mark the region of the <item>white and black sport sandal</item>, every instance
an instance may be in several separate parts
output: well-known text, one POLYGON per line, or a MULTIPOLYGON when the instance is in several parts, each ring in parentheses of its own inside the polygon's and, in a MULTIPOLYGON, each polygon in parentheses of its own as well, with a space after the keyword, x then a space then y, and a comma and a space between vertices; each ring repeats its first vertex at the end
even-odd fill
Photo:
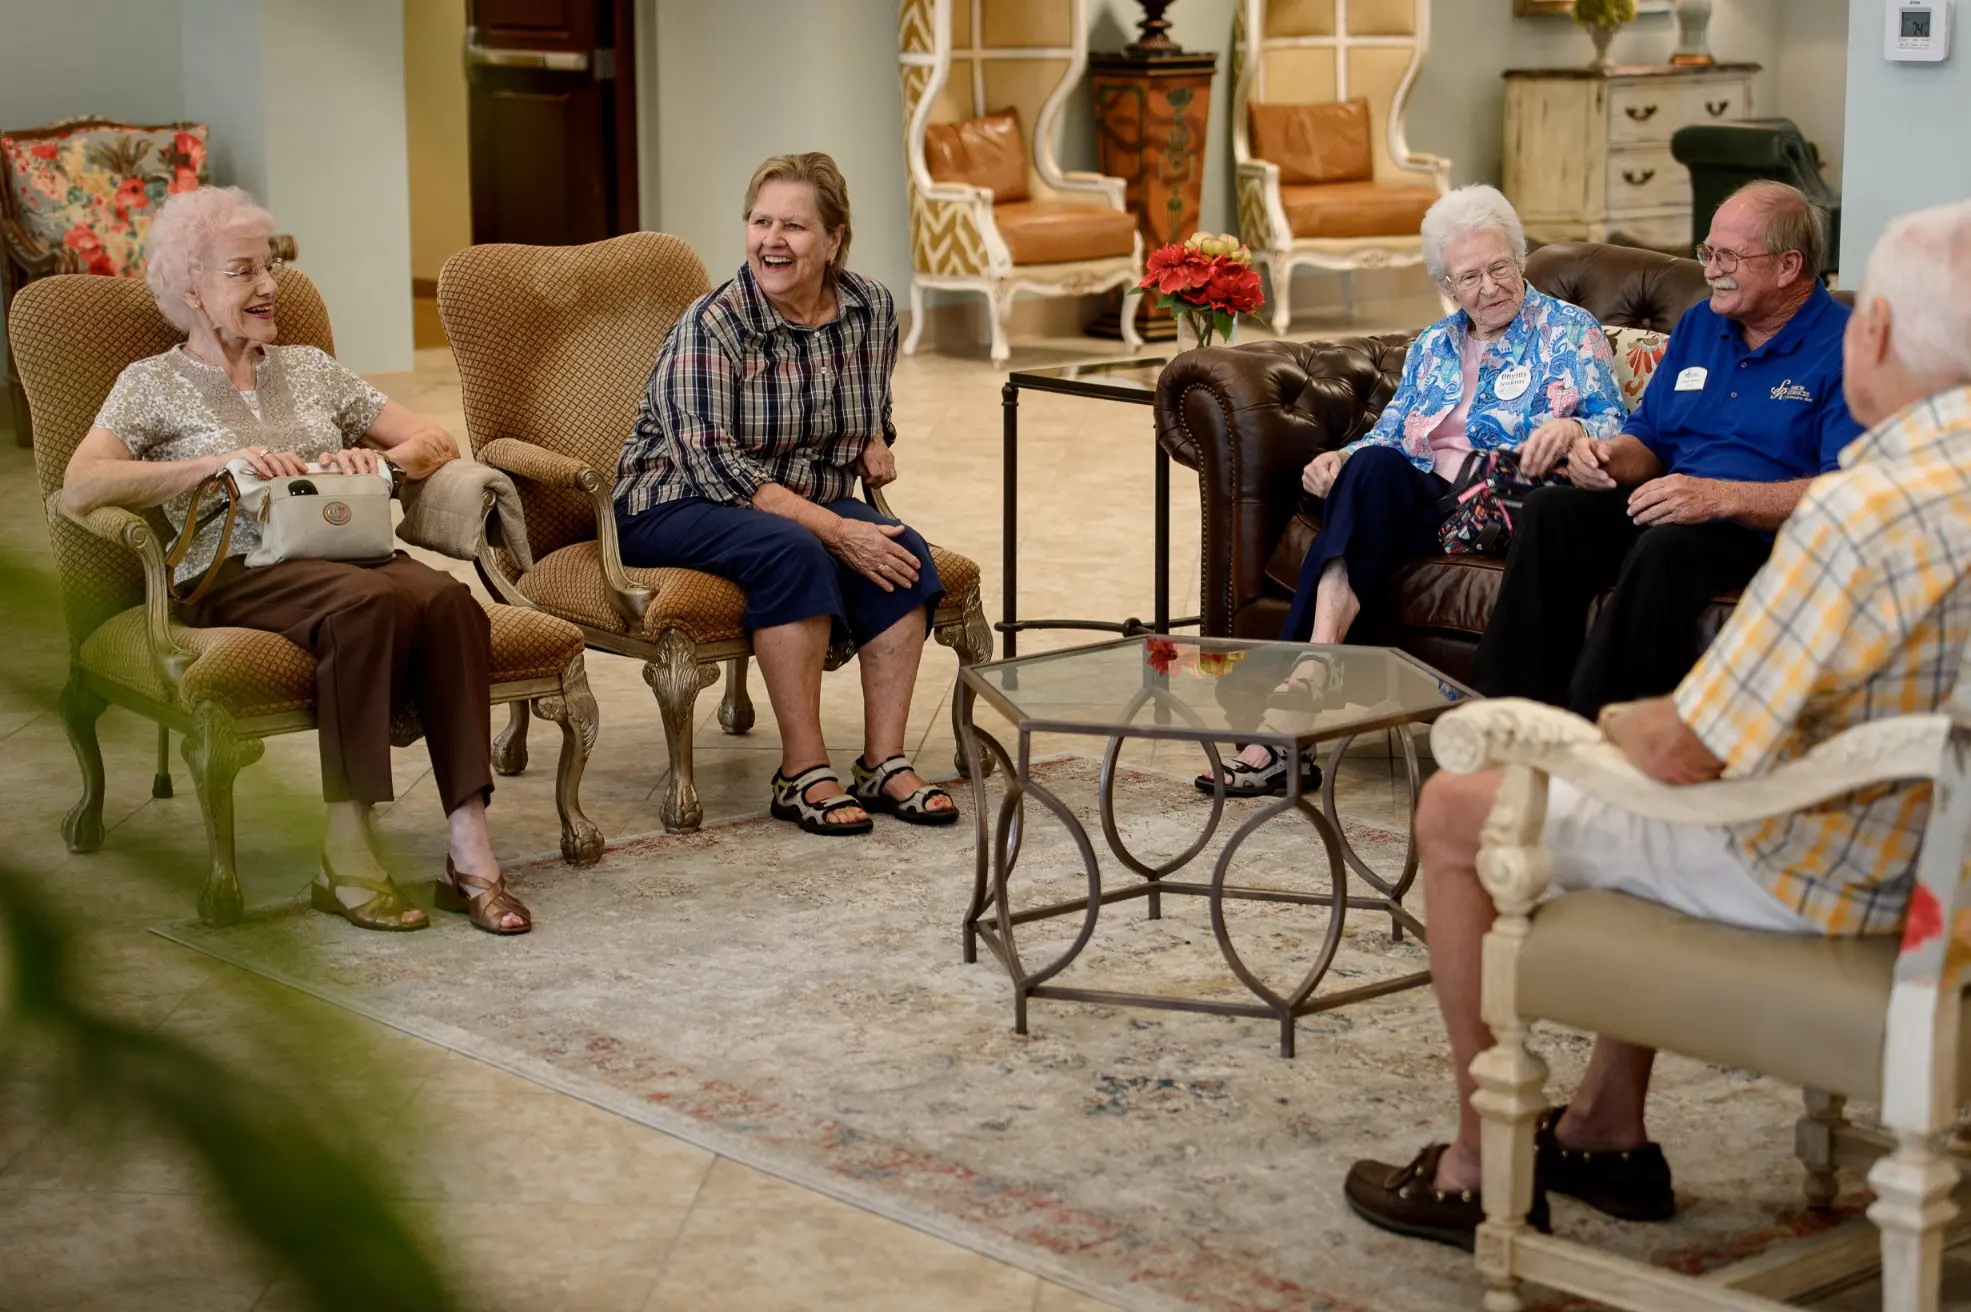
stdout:
POLYGON ((926 784, 902 799, 892 798, 883 789, 896 775, 914 770, 909 760, 901 752, 874 766, 867 765, 859 755, 854 763, 851 795, 870 812, 885 812, 914 825, 942 826, 954 823, 959 817, 955 803, 943 808, 934 809, 928 804, 938 796, 953 801, 948 791, 936 785, 926 784))
MULTIPOLYGON (((1264 766, 1254 766, 1230 755, 1221 758, 1221 768, 1226 776, 1225 795, 1229 798, 1247 798, 1285 795, 1287 791, 1287 765, 1288 753, 1277 747, 1269 747, 1269 760, 1264 766)), ((1303 793, 1309 793, 1320 786, 1322 774, 1309 749, 1303 756, 1303 793)), ((1214 782, 1211 773, 1202 773, 1193 780, 1198 792, 1209 795, 1214 794, 1214 782)))
POLYGON ((809 801, 807 793, 822 782, 840 783, 839 776, 825 763, 800 772, 790 779, 777 770, 772 781, 771 813, 774 818, 796 823, 806 832, 822 835, 856 835, 869 833, 874 827, 866 804, 846 791, 836 796, 819 801, 809 801), (865 813, 860 821, 829 821, 828 814, 844 808, 862 809, 865 813))

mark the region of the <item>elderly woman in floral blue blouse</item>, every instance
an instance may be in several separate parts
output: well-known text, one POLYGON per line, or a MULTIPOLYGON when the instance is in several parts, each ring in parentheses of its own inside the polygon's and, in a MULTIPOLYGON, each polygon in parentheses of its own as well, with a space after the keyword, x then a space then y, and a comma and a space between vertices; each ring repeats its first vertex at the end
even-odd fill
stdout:
MULTIPOLYGON (((1411 345, 1397 391, 1369 433, 1346 447, 1317 456, 1303 471, 1302 486, 1323 501, 1321 530, 1304 560, 1282 640, 1342 643, 1362 608, 1360 597, 1380 593, 1400 563, 1441 551, 1437 530, 1449 512, 1440 507, 1467 457, 1474 451, 1517 451, 1526 475, 1551 472, 1577 436, 1612 437, 1626 416, 1606 338, 1592 314, 1526 286, 1522 272, 1526 246, 1522 225, 1510 203, 1494 187, 1463 187, 1440 198, 1426 214, 1420 233, 1427 270, 1460 308, 1423 331, 1411 345)), ((1278 751, 1255 744, 1225 764, 1228 795, 1251 796, 1285 791, 1287 763, 1278 751)), ((1299 664, 1287 687, 1319 685, 1326 667, 1311 658, 1299 664)), ((1213 781, 1203 775, 1198 787, 1209 792, 1213 781)))

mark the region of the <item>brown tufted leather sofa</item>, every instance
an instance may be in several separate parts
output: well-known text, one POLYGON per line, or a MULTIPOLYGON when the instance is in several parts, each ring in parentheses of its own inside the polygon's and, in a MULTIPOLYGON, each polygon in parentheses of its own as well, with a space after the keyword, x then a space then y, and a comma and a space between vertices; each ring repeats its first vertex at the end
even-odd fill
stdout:
MULTIPOLYGON (((1207 635, 1276 638, 1304 556, 1320 524, 1320 505, 1300 489, 1300 471, 1317 453, 1342 447, 1365 434, 1394 393, 1413 334, 1388 334, 1307 342, 1275 341, 1189 352, 1174 359, 1159 379, 1155 404, 1158 440, 1175 461, 1200 472, 1202 529, 1202 631, 1207 635)), ((1359 622, 1354 640, 1399 646, 1455 678, 1467 677, 1503 571, 1501 556, 1447 556, 1415 561, 1399 569, 1392 598, 1365 599, 1366 636, 1359 622)), ((1545 246, 1529 258, 1526 275, 1535 288, 1588 309, 1604 324, 1669 331, 1688 307, 1709 294, 1697 262, 1633 248, 1590 243, 1545 246)), ((1717 600, 1703 621, 1708 641, 1737 598, 1735 593, 1717 600)))

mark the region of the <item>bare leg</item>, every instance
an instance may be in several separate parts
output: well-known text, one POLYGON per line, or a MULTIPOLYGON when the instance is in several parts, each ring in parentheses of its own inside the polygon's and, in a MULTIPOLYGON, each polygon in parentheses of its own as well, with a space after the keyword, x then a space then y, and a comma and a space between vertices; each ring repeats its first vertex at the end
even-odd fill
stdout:
MULTIPOLYGON (((1475 1085, 1468 1069, 1476 1056, 1494 1043, 1480 1012, 1482 942, 1497 913, 1475 870, 1480 834, 1500 782, 1496 771, 1475 775, 1435 774, 1419 797, 1415 825, 1431 928, 1428 947, 1435 991, 1450 1043, 1459 1104, 1458 1136, 1440 1161, 1435 1187, 1448 1190, 1479 1189, 1479 1119, 1469 1103, 1475 1085)), ((1556 1130, 1568 1146, 1598 1150, 1632 1149, 1645 1141, 1641 1115, 1654 1053, 1610 1040, 1599 1040, 1587 1074, 1569 1106, 1573 1109, 1556 1130)))
MULTIPOLYGON (((790 775, 828 761, 820 720, 821 679, 832 625, 828 617, 819 616, 793 623, 755 630, 752 636, 754 649, 782 739, 781 772, 790 775)), ((867 816, 859 807, 842 807, 829 812, 829 823, 858 823, 867 816)), ((824 783, 809 790, 808 800, 815 804, 845 791, 838 786, 824 783)))
MULTIPOLYGON (((501 880, 501 869, 492 847, 483 798, 475 794, 448 815, 449 854, 457 871, 482 883, 495 883, 501 880)), ((528 923, 524 917, 509 911, 501 916, 502 927, 512 930, 523 929, 528 923)))
MULTIPOLYGON (((1320 575, 1315 594, 1316 604, 1310 639, 1314 644, 1332 645, 1341 643, 1361 610, 1360 601, 1350 586, 1345 561, 1339 558, 1329 562, 1320 575)), ((1271 749, 1261 744, 1250 744, 1240 753, 1237 759, 1256 768, 1264 768, 1271 761, 1271 749)), ((1303 676, 1298 668, 1282 686, 1283 690, 1303 676)))
MULTIPOLYGON (((389 881, 389 874, 375 857, 370 803, 350 800, 326 804, 327 823, 323 852, 339 880, 360 879, 381 883, 389 881)), ((353 908, 361 906, 377 896, 374 889, 338 882, 332 886, 337 899, 344 905, 353 908)), ((399 915, 399 924, 419 925, 425 918, 423 911, 413 907, 399 915)), ((318 875, 317 882, 326 884, 328 880, 318 875)))
MULTIPOLYGON (((867 764, 876 765, 903 751, 906 728, 916 678, 927 633, 925 613, 921 607, 906 614, 883 633, 859 649, 858 656, 865 705, 865 738, 863 759, 867 764)), ((913 770, 902 772, 890 780, 883 791, 898 800, 909 796, 927 782, 913 770)), ((934 799, 929 805, 932 810, 948 809, 952 804, 948 799, 934 799)))

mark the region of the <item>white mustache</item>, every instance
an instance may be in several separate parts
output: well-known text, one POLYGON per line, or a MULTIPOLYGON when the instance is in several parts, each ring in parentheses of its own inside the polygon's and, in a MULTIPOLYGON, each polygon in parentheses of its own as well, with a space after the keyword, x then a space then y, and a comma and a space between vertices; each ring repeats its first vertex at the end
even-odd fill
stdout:
POLYGON ((1738 290, 1738 285, 1735 279, 1730 277, 1722 277, 1712 281, 1710 285, 1713 291, 1721 291, 1728 292, 1738 290))

